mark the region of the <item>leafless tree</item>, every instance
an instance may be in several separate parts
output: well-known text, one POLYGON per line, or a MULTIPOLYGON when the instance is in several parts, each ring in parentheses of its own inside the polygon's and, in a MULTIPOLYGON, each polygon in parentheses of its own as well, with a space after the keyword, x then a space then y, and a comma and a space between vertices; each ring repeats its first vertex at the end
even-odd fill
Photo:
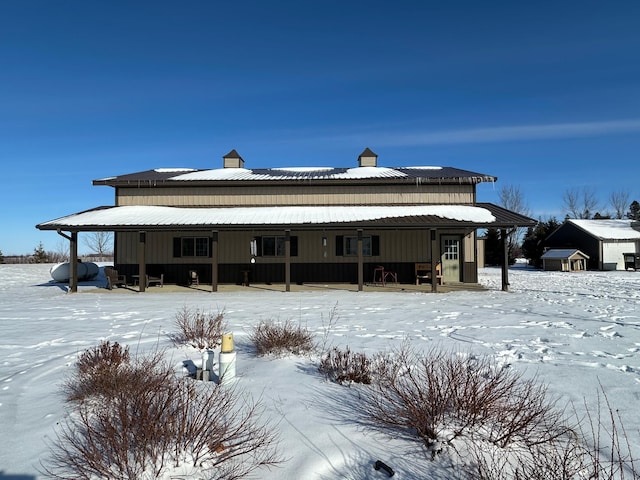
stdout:
POLYGON ((113 234, 110 232, 100 231, 102 232, 92 232, 83 236, 83 244, 90 249, 90 253, 96 254, 102 257, 111 255, 113 251, 113 234))
POLYGON ((522 190, 518 186, 506 185, 499 190, 499 199, 502 206, 510 210, 526 216, 531 216, 530 209, 525 200, 522 190))
POLYGON ((69 250, 69 244, 65 239, 60 238, 60 239, 56 245, 55 250, 51 254, 53 261, 57 262, 61 262, 68 261, 70 257, 69 250))
POLYGON ((614 212, 615 219, 624 219, 629 209, 629 206, 631 202, 630 198, 630 193, 625 190, 620 190, 611 192, 609 200, 611 206, 614 212))
MULTIPOLYGON (((499 200, 502 207, 525 216, 531 216, 531 211, 525 199, 522 191, 518 186, 510 185, 504 185, 499 192, 499 200)), ((515 257, 518 252, 523 237, 526 231, 525 227, 515 228, 508 232, 507 241, 509 253, 509 258, 515 257)))
POLYGON ((590 219, 598 208, 598 202, 595 191, 592 187, 585 187, 579 188, 570 188, 565 191, 563 198, 565 212, 572 218, 577 219, 590 219))

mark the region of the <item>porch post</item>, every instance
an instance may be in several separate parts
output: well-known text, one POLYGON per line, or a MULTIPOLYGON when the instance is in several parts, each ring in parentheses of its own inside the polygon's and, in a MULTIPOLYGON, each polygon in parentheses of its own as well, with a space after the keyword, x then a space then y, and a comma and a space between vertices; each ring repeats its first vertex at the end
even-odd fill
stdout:
POLYGON ((146 288, 146 261, 145 257, 146 249, 146 232, 140 230, 139 235, 138 251, 139 271, 139 292, 145 292, 146 288))
POLYGON ((285 291, 290 292, 291 277, 290 273, 291 255, 291 247, 290 243, 291 237, 291 230, 285 230, 285 291))
POLYGON ((430 233, 431 241, 431 292, 436 293, 438 288, 437 269, 437 264, 440 260, 440 255, 439 238, 437 233, 437 229, 431 229, 430 233))
POLYGON ((212 286, 212 292, 216 292, 218 288, 218 231, 212 231, 211 244, 212 270, 211 276, 212 286))
POLYGON ((71 232, 71 235, 69 239, 70 243, 70 270, 69 287, 71 293, 76 293, 78 289, 78 257, 77 253, 78 239, 78 232, 71 232))
POLYGON ((358 264, 357 268, 358 272, 358 291, 363 291, 364 278, 363 273, 363 230, 358 228, 357 233, 357 258, 358 264))
POLYGON ((509 259, 508 254, 507 229, 501 229, 501 233, 500 237, 501 245, 503 250, 502 273, 502 291, 508 291, 509 284, 508 273, 509 259))

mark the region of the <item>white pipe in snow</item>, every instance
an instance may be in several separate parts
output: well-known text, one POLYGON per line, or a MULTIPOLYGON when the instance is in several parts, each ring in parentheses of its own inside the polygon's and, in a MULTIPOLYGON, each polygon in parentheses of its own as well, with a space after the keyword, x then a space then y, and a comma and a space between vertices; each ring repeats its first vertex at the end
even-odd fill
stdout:
POLYGON ((232 352, 226 353, 221 352, 219 356, 219 378, 221 383, 225 383, 235 378, 236 374, 236 352, 232 352))

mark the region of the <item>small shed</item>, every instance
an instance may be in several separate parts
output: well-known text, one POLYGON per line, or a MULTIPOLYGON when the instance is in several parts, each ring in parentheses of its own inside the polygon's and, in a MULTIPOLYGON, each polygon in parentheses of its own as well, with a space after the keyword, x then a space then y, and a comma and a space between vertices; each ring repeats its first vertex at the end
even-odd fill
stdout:
POLYGON ((542 255, 541 259, 543 260, 543 269, 546 271, 585 271, 589 256, 577 249, 550 249, 542 255))

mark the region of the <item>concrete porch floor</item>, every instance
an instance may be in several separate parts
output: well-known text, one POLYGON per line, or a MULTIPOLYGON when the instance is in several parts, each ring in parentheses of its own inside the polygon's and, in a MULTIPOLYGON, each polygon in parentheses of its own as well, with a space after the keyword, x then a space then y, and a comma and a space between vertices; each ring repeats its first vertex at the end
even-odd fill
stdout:
MULTIPOLYGON (((212 292, 210 284, 201 284, 197 286, 186 286, 171 284, 164 284, 164 286, 153 286, 147 287, 145 293, 188 293, 216 293, 235 292, 272 291, 286 292, 286 287, 284 283, 267 284, 263 283, 257 283, 246 286, 231 284, 219 284, 217 292, 212 292)), ((363 292, 397 292, 420 293, 431 293, 431 284, 414 285, 414 284, 388 283, 384 285, 367 283, 363 287, 363 292)), ((303 284, 290 284, 290 292, 332 291, 349 291, 358 292, 358 284, 336 283, 307 283, 303 284)), ((438 285, 437 293, 445 293, 453 291, 470 291, 487 290, 481 284, 457 283, 450 283, 443 285, 438 285)), ((84 292, 117 294, 140 293, 138 286, 128 286, 124 287, 117 287, 112 290, 105 288, 78 290, 84 292)))

